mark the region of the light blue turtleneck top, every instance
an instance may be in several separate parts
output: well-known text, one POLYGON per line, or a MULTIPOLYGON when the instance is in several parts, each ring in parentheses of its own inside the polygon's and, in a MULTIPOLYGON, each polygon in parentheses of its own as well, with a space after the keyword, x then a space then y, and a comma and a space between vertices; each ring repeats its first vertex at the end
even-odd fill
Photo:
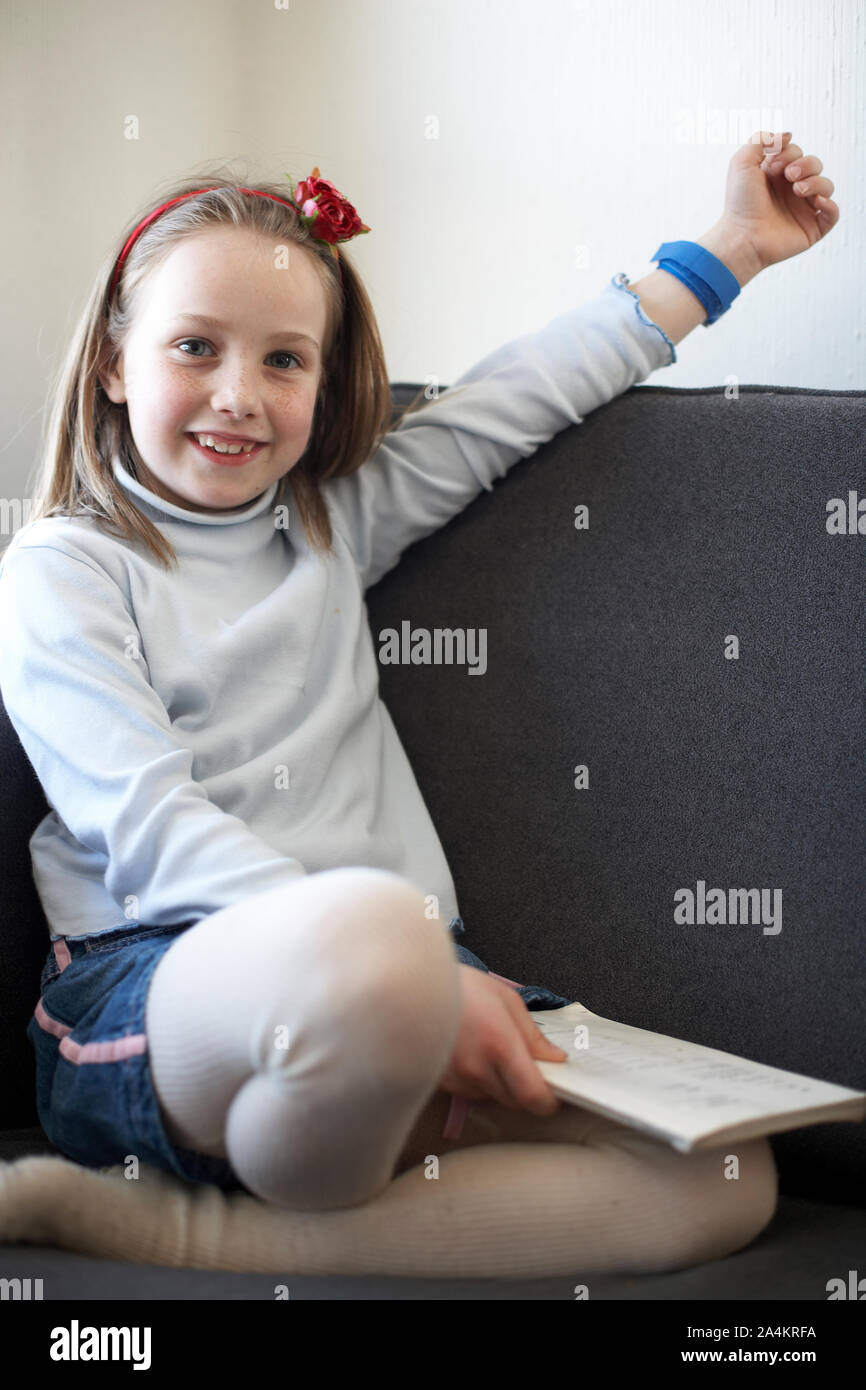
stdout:
POLYGON ((672 342, 646 317, 619 274, 596 297, 490 353, 423 409, 406 417, 355 475, 329 481, 323 488, 335 532, 330 559, 309 548, 298 516, 278 524, 273 505, 277 482, 250 504, 232 513, 194 512, 162 500, 113 461, 116 481, 163 533, 178 554, 179 570, 165 570, 144 546, 108 535, 92 516, 42 518, 18 528, 0 563, 0 686, 8 713, 52 808, 30 837, 33 875, 53 940, 133 925, 168 925, 201 919, 230 904, 331 867, 365 865, 389 868, 413 881, 445 924, 460 912, 441 844, 379 689, 379 668, 366 615, 364 591, 397 563, 406 547, 444 524, 545 441, 677 357, 672 342))

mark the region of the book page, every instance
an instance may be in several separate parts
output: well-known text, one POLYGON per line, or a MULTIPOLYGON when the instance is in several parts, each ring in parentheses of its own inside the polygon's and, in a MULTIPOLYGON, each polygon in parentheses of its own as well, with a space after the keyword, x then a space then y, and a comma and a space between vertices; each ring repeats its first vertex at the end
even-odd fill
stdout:
POLYGON ((578 1101, 595 1101, 617 1115, 641 1121, 641 1126, 667 1137, 675 1133, 689 1142, 712 1130, 780 1113, 857 1099, 863 1093, 756 1062, 721 1051, 602 1018, 576 1003, 557 1010, 531 1011, 533 1020, 547 1038, 568 1053, 567 1062, 536 1062, 551 1087, 564 1089, 578 1101), (575 1033, 575 1028, 586 1028, 585 1039, 575 1033))

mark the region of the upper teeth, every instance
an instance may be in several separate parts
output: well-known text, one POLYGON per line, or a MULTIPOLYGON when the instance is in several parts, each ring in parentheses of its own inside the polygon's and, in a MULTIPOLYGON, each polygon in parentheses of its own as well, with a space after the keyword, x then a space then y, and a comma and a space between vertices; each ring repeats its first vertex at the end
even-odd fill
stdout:
POLYGON ((248 453, 257 445, 254 443, 241 443, 231 445, 225 442, 215 440, 211 435, 195 435, 196 440, 203 446, 210 447, 221 453, 236 454, 242 452, 248 453))

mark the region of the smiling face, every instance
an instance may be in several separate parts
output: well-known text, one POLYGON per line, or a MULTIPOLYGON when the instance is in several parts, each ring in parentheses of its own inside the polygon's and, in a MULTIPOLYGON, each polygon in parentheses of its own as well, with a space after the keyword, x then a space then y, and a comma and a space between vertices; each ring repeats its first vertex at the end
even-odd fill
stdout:
POLYGON ((326 291, 312 254, 289 242, 287 265, 275 266, 273 239, 250 229, 216 226, 182 240, 141 284, 138 308, 115 370, 98 374, 112 402, 126 403, 132 436, 146 470, 140 481, 163 499, 194 511, 234 510, 253 500, 292 468, 307 448, 320 380, 327 315, 326 291), (216 440, 257 441, 253 453, 221 456, 195 442, 194 435, 210 435, 216 440))

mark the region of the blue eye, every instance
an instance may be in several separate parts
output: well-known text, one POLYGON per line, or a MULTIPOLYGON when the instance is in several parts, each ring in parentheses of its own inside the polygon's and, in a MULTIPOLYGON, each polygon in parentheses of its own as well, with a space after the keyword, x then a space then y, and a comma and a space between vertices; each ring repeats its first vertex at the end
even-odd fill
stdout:
POLYGON ((278 350, 271 356, 279 356, 293 358, 298 363, 299 367, 303 368, 303 361, 294 353, 284 350, 278 350))
MULTIPOLYGON (((297 363, 299 368, 303 369, 304 363, 302 359, 296 354, 287 350, 277 350, 269 356, 276 357, 287 357, 292 359, 297 363)), ((178 351, 182 349, 188 344, 198 344, 208 347, 209 345, 205 340, 194 338, 190 338, 181 341, 178 345, 178 351)), ((197 358, 202 355, 185 351, 183 355, 197 358)))
MULTIPOLYGON (((204 340, 196 339, 187 339, 177 345, 179 350, 187 343, 204 343, 204 340)), ((186 353, 183 355, 190 355, 194 356, 195 354, 186 353)), ((208 344, 203 344, 206 346, 208 344)))

